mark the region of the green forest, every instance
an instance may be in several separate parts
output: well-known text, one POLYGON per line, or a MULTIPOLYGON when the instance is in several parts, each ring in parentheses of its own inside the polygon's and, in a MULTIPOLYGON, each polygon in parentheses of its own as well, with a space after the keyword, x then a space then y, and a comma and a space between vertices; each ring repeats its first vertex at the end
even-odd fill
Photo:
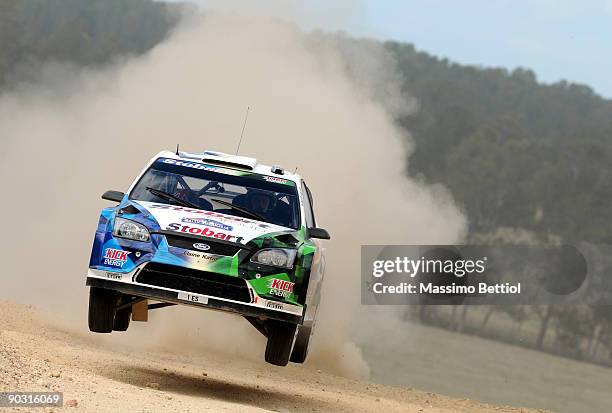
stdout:
POLYGON ((39 62, 52 61, 71 62, 78 65, 94 66, 110 62, 118 56, 144 53, 165 38, 170 30, 179 21, 181 13, 181 5, 160 3, 147 0, 112 0, 98 1, 76 0, 1 0, 0 5, 0 89, 13 87, 16 81, 22 80, 27 69, 39 62))
MULTIPOLYGON (((387 42, 385 46, 397 61, 402 80, 402 92, 417 98, 419 106, 418 112, 397 120, 411 133, 417 148, 407 164, 409 173, 431 183, 443 183, 469 218, 471 231, 490 232, 500 227, 519 227, 545 236, 552 235, 570 241, 575 240, 604 243, 612 239, 612 213, 606 202, 612 199, 612 101, 603 99, 588 86, 564 81, 550 85, 539 84, 533 71, 520 68, 512 71, 460 65, 419 51, 412 44, 387 42)), ((180 19, 182 5, 140 0, 111 0, 100 2, 81 0, 3 0, 0 4, 0 89, 10 88, 27 74, 26 68, 44 60, 67 61, 88 67, 110 62, 119 56, 144 53, 165 38, 180 19)))
MULTIPOLYGON (((509 70, 461 65, 426 53, 407 43, 389 42, 382 44, 396 60, 402 83, 401 92, 418 100, 418 111, 396 120, 415 139, 415 150, 406 161, 406 173, 426 182, 443 184, 468 216, 471 233, 493 233, 502 227, 525 230, 544 240, 551 237, 570 243, 584 242, 605 244, 612 240, 612 208, 606 203, 612 200, 612 101, 604 99, 588 86, 564 81, 553 84, 539 83, 534 72, 524 68, 509 70)), ((122 56, 143 54, 164 39, 178 22, 184 5, 140 0, 1 0, 0 5, 0 92, 10 90, 20 81, 27 80, 28 68, 45 61, 66 61, 82 66, 100 66, 122 56)), ((597 342, 608 343, 612 337, 612 321, 609 309, 601 310, 560 311, 548 309, 531 310, 541 325, 531 346, 543 348, 542 330, 554 327, 574 357, 591 359, 597 342)), ((501 312, 518 323, 530 318, 527 310, 516 308, 501 312)), ((421 317, 422 321, 453 327, 462 316, 453 311, 450 324, 443 318, 421 317)), ((473 333, 484 335, 483 331, 493 311, 485 312, 484 322, 474 321, 473 333)), ((370 41, 353 39, 355 46, 370 41)))
POLYGON ((612 235, 611 210, 606 202, 612 198, 611 162, 612 156, 612 101, 603 99, 587 86, 565 82, 548 85, 539 84, 534 73, 528 69, 503 70, 463 66, 416 51, 411 44, 388 43, 388 47, 397 58, 404 80, 404 88, 418 98, 421 108, 419 114, 400 120, 416 139, 416 151, 410 159, 409 167, 411 174, 423 176, 426 181, 444 183, 467 212, 472 230, 488 232, 500 227, 517 227, 531 230, 539 234, 560 236, 563 240, 607 243, 612 235))

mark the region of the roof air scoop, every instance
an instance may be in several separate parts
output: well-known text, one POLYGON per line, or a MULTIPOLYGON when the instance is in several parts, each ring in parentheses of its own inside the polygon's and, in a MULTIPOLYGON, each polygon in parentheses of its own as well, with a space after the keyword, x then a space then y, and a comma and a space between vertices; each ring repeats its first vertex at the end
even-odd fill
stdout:
POLYGON ((284 175, 284 171, 283 168, 277 165, 273 165, 275 166, 272 166, 271 171, 272 173, 280 175, 284 175))
POLYGON ((219 152, 205 151, 202 155, 202 161, 207 163, 221 166, 225 166, 235 168, 253 170, 257 164, 257 159, 248 157, 231 155, 219 152))

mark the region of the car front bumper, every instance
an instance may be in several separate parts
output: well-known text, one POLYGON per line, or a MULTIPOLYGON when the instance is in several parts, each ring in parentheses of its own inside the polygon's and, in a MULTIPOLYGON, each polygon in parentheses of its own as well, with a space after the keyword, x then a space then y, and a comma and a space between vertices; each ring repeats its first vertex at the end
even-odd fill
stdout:
POLYGON ((253 298, 250 303, 236 301, 228 299, 161 287, 138 283, 134 281, 134 273, 138 273, 138 269, 130 273, 118 273, 89 268, 86 281, 87 286, 112 290, 126 294, 163 302, 187 305, 234 313, 244 316, 256 317, 263 319, 271 319, 289 322, 302 325, 305 307, 298 306, 265 299, 260 297, 252 290, 253 298))

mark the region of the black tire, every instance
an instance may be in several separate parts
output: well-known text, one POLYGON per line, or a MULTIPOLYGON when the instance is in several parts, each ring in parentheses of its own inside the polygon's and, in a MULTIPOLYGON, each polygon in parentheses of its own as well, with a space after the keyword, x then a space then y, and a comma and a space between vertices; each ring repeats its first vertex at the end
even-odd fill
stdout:
POLYGON ((293 348, 290 359, 291 362, 296 363, 304 363, 306 359, 308 352, 309 343, 311 335, 311 327, 302 325, 298 326, 298 330, 293 348))
POLYGON ((265 361, 271 364, 279 366, 285 366, 288 364, 294 339, 296 328, 295 324, 272 320, 268 321, 268 339, 265 354, 265 361))
POLYGON ((116 311, 113 327, 113 331, 126 331, 130 325, 131 315, 131 306, 123 309, 116 311))
POLYGON ((92 287, 90 289, 89 303, 88 322, 90 331, 100 333, 110 333, 113 329, 115 310, 115 305, 117 300, 115 291, 92 287))

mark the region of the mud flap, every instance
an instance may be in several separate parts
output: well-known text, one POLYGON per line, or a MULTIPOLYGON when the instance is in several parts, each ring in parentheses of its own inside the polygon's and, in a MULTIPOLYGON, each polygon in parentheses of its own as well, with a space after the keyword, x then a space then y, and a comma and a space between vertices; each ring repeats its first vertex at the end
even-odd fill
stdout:
POLYGON ((143 300, 138 302, 132 305, 132 321, 140 321, 144 322, 148 321, 148 299, 143 300))

